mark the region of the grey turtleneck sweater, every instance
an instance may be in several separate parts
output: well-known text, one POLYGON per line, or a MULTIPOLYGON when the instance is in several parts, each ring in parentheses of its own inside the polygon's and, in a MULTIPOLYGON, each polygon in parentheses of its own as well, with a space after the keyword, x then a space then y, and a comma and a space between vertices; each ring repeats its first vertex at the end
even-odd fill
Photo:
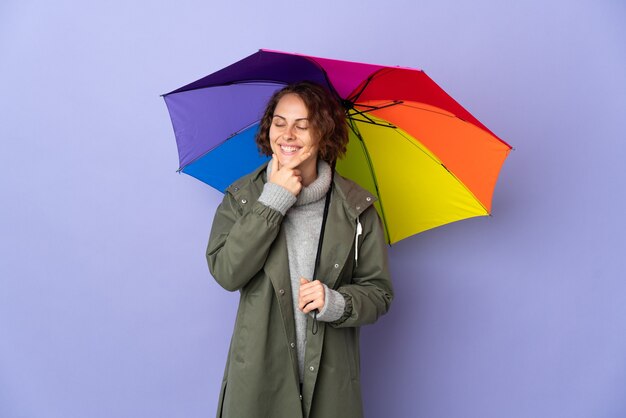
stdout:
MULTIPOLYGON (((306 343, 306 314, 299 310, 298 299, 301 277, 311 280, 313 274, 322 221, 326 193, 329 189, 332 178, 331 169, 328 163, 318 159, 316 180, 307 187, 303 187, 297 197, 283 187, 273 183, 266 182, 258 201, 284 214, 282 225, 286 235, 293 307, 296 331, 297 345, 297 354, 301 382, 304 369, 304 359, 306 343)), ((323 283, 325 294, 325 306, 318 312, 317 321, 331 322, 339 319, 343 314, 345 307, 345 299, 340 293, 329 288, 323 283)), ((271 171, 271 165, 267 166, 267 178, 269 179, 271 171)))

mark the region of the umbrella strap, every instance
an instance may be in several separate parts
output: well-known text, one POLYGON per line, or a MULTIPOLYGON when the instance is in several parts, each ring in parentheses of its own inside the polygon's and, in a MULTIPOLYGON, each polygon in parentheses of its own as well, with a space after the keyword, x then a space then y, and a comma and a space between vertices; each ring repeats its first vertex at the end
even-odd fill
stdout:
MULTIPOLYGON (((317 277, 318 269, 320 261, 323 241, 325 229, 329 208, 333 186, 334 172, 334 163, 332 169, 331 181, 329 189, 326 195, 323 215, 321 229, 318 244, 317 252, 316 256, 313 277, 314 281, 317 277)), ((312 334, 314 335, 318 333, 319 325, 317 319, 318 309, 314 310, 312 328, 312 334)))

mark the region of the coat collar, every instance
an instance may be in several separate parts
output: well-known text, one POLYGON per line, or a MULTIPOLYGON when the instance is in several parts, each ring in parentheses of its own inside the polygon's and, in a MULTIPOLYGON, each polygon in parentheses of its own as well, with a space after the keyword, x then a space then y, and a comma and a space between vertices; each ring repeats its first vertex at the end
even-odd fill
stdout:
MULTIPOLYGON (((333 183, 334 187, 333 199, 339 199, 343 204, 348 214, 350 214, 351 218, 356 219, 360 214, 377 200, 375 196, 352 181, 343 177, 335 172, 333 183)), ((256 201, 262 192, 264 183, 266 182, 266 168, 268 163, 264 163, 254 171, 236 181, 227 188, 226 192, 230 193, 240 201, 240 197, 250 200, 256 201)))

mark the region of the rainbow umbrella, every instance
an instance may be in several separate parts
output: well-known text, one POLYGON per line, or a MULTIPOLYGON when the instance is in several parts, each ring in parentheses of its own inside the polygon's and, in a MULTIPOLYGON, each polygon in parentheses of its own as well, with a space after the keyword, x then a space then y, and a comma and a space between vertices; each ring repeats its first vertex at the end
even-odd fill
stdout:
POLYGON ((252 171, 269 158, 259 154, 254 139, 266 103, 275 91, 292 82, 307 80, 325 85, 342 103, 346 110, 350 139, 346 156, 335 165, 340 174, 353 180, 377 197, 376 207, 383 221, 388 242, 393 243, 425 230, 463 219, 490 214, 492 195, 500 169, 511 148, 462 107, 421 70, 352 62, 267 50, 259 51, 225 68, 164 95, 176 136, 181 170, 223 192, 236 179, 252 171))

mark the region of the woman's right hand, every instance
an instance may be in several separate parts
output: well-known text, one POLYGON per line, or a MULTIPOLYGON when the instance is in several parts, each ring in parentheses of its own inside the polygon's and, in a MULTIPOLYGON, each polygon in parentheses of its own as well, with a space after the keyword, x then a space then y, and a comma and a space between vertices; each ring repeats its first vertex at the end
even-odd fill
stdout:
POLYGON ((300 171, 296 167, 299 165, 309 157, 311 153, 307 152, 299 156, 299 157, 289 161, 286 165, 279 167, 278 159, 275 154, 272 155, 271 166, 271 171, 269 181, 272 183, 282 186, 295 196, 298 195, 302 188, 302 179, 300 171))

